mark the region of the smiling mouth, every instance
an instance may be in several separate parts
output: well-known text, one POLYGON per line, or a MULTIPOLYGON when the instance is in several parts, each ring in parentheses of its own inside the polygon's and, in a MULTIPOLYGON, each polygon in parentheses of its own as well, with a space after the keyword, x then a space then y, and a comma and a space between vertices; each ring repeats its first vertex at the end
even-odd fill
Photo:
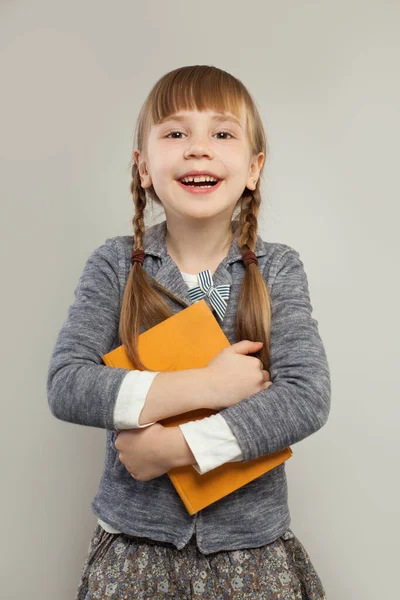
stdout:
POLYGON ((223 182, 223 180, 221 179, 216 182, 207 181, 205 182, 189 182, 187 185, 180 180, 176 180, 179 185, 188 193, 195 196, 204 196, 212 194, 215 191, 219 189, 223 182))
POLYGON ((195 182, 185 182, 181 180, 177 180, 182 184, 188 187, 213 187, 218 184, 221 180, 215 181, 195 182))

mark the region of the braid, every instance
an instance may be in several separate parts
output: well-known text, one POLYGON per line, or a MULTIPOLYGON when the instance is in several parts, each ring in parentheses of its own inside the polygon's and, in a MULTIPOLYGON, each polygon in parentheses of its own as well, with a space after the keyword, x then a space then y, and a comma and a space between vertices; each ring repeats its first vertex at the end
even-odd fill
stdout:
POLYGON ((145 223, 144 214, 146 206, 146 194, 141 185, 138 167, 135 162, 132 166, 132 179, 130 187, 135 209, 132 221, 134 240, 131 259, 132 265, 124 290, 121 306, 119 329, 119 337, 125 348, 127 356, 134 367, 140 370, 153 370, 144 364, 139 357, 138 340, 142 328, 148 329, 165 320, 173 314, 169 306, 149 282, 151 278, 143 267, 145 255, 143 248, 143 240, 145 232, 145 223))
POLYGON ((258 220, 259 209, 261 202, 261 194, 258 184, 256 190, 243 195, 241 199, 241 210, 237 218, 239 230, 238 245, 242 253, 245 270, 238 305, 236 320, 236 336, 238 340, 246 339, 263 342, 263 346, 255 355, 261 360, 265 369, 269 370, 270 360, 270 332, 271 310, 269 293, 262 274, 258 267, 258 260, 254 252, 257 242, 258 220))
POLYGON ((134 243, 133 250, 141 250, 143 247, 143 237, 145 232, 144 213, 147 201, 145 192, 141 185, 139 170, 137 165, 135 162, 132 166, 132 180, 130 188, 134 204, 135 209, 132 223, 133 227, 134 243))
POLYGON ((261 203, 261 195, 258 185, 255 191, 246 195, 242 196, 242 207, 238 217, 239 222, 240 234, 238 238, 238 245, 243 254, 248 251, 252 251, 254 252, 257 240, 259 207, 261 203))

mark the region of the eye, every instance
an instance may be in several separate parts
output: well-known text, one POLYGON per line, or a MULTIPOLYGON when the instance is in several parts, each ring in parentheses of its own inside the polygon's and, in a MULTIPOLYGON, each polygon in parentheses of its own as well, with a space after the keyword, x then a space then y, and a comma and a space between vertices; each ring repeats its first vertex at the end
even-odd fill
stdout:
POLYGON ((232 137, 233 137, 231 133, 227 131, 223 130, 225 131, 221 131, 216 134, 216 135, 221 134, 226 134, 232 137))
MULTIPOLYGON (((165 137, 169 138, 171 135, 176 134, 182 134, 183 132, 176 130, 172 130, 174 131, 169 132, 165 137)), ((229 132, 224 130, 216 133, 215 135, 224 134, 233 137, 233 135, 229 132)), ((178 138, 174 138, 171 139, 180 139, 182 138, 178 138)), ((219 138, 222 139, 228 139, 226 138, 219 138)))
MULTIPOLYGON (((182 134, 182 132, 178 131, 172 131, 168 133, 165 137, 169 138, 172 135, 178 133, 178 134, 182 134)), ((176 139, 180 139, 178 138, 173 138, 176 139)))

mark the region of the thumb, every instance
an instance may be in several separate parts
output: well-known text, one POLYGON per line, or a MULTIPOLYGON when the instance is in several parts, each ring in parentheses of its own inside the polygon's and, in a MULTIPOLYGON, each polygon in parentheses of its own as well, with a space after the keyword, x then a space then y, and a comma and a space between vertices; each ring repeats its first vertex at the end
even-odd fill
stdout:
POLYGON ((234 353, 246 354, 255 352, 263 346, 263 342, 257 342, 259 341, 254 342, 249 340, 242 340, 232 345, 231 344, 231 348, 234 353))

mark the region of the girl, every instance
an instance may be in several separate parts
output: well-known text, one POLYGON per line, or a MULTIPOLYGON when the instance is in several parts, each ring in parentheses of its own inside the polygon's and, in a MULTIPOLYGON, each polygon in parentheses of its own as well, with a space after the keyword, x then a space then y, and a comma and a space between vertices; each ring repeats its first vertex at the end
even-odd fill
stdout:
POLYGON ((266 137, 254 100, 239 79, 213 66, 182 67, 164 75, 152 88, 141 110, 137 124, 131 188, 134 203, 133 236, 110 237, 89 256, 75 292, 75 298, 60 332, 50 362, 47 385, 49 405, 57 419, 106 429, 106 451, 103 475, 91 507, 98 520, 89 547, 75 600, 101 598, 157 600, 163 598, 325 600, 323 585, 303 545, 290 528, 285 463, 193 515, 189 515, 167 474, 172 467, 191 464, 201 475, 229 461, 248 461, 286 448, 316 432, 326 423, 330 408, 330 373, 317 322, 312 315, 307 279, 299 253, 288 245, 263 241, 257 232, 260 203, 260 179, 266 153, 266 137), (149 369, 139 360, 137 343, 139 334, 200 299, 204 298, 231 344, 204 368, 162 373, 149 369), (220 411, 210 417, 175 427, 162 427, 161 419, 202 407, 220 411), (106 367, 100 357, 123 343, 138 371, 106 367), (145 229, 144 213, 148 199, 165 209, 166 220, 145 229))

